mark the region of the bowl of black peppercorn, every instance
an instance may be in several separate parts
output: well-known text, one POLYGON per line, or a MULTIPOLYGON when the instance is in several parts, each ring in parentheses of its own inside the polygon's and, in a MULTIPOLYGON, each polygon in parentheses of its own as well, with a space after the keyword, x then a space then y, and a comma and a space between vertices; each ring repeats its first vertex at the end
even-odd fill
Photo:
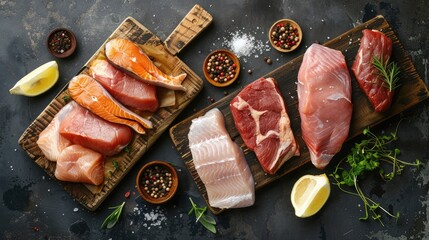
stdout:
POLYGON ((282 19, 275 22, 271 27, 268 34, 269 40, 272 46, 277 50, 281 52, 290 52, 294 50, 299 46, 302 41, 302 31, 299 25, 294 21, 290 19, 282 19))
POLYGON ((47 38, 47 47, 50 53, 54 56, 60 58, 64 58, 68 57, 74 53, 76 49, 77 45, 77 43, 76 38, 74 34, 71 30, 64 28, 57 28, 50 32, 50 33, 47 38))
POLYGON ((140 170, 137 176, 136 181, 137 188, 140 195, 144 200, 150 203, 155 204, 161 204, 166 202, 170 200, 175 194, 177 190, 178 186, 178 176, 176 171, 174 167, 170 164, 166 162, 157 160, 156 161, 152 161, 144 165, 140 170))

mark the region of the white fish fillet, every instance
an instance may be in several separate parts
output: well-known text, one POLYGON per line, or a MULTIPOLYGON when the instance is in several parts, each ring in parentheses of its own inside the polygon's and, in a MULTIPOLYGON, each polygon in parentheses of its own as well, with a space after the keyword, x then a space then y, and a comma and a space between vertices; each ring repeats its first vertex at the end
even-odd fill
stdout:
POLYGON ((253 177, 249 167, 239 146, 232 141, 225 127, 223 115, 216 107, 203 116, 192 120, 188 136, 189 140, 189 145, 192 155, 195 167, 200 178, 205 185, 208 195, 209 203, 212 207, 223 208, 237 208, 250 206, 254 204, 255 198, 255 190, 253 177))

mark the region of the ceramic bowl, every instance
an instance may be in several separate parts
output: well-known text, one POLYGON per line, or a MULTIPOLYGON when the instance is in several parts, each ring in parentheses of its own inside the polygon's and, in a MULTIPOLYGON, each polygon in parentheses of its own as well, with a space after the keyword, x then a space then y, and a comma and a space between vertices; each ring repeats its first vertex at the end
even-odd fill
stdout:
POLYGON ((77 45, 76 37, 75 36, 73 32, 68 29, 64 28, 56 28, 49 34, 46 42, 49 52, 54 56, 60 58, 64 58, 68 57, 74 53, 76 49, 77 45), (65 34, 70 40, 70 48, 69 48, 63 52, 60 52, 54 51, 58 43, 58 37, 62 38, 65 34))
POLYGON ((301 44, 303 35, 302 36, 302 31, 299 25, 294 21, 290 19, 282 19, 277 21, 270 27, 268 34, 268 36, 269 40, 274 49, 275 49, 281 52, 290 52, 296 49, 301 44), (294 28, 297 28, 297 31, 299 39, 297 43, 296 41, 296 44, 289 48, 290 49, 283 48, 274 43, 274 40, 272 36, 273 31, 275 31, 277 27, 278 26, 283 24, 283 25, 287 25, 288 24, 294 28))
POLYGON ((228 50, 224 49, 220 49, 212 52, 205 58, 203 65, 203 72, 206 79, 209 83, 217 87, 225 87, 230 85, 238 78, 240 71, 240 64, 239 60, 236 55, 232 52, 228 50), (224 54, 230 58, 236 66, 235 70, 235 74, 233 78, 224 82, 215 81, 215 79, 211 77, 209 72, 207 68, 208 66, 209 61, 212 56, 215 56, 219 54, 224 54))
POLYGON ((136 180, 136 183, 138 191, 142 198, 146 201, 153 204, 161 204, 166 202, 170 200, 175 194, 177 190, 178 186, 178 177, 177 173, 175 169, 171 164, 161 161, 153 161, 146 164, 142 167, 138 173, 136 180), (165 168, 172 176, 172 184, 169 191, 166 196, 154 198, 144 189, 144 184, 146 180, 145 176, 145 172, 149 169, 151 168, 155 168, 157 166, 163 168, 165 168))

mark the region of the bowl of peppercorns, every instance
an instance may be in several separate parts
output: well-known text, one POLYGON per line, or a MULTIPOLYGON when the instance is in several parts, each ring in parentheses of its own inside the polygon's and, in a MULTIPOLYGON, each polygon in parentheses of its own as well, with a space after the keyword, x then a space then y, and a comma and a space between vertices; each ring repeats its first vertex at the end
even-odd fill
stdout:
POLYGON ((281 52, 290 52, 296 49, 300 45, 302 38, 302 31, 299 25, 295 21, 288 19, 281 19, 274 23, 271 27, 269 31, 269 39, 272 46, 277 50, 281 52))
POLYGON ((203 65, 203 69, 204 75, 208 82, 215 86, 220 87, 224 87, 228 86, 234 82, 238 77, 240 70, 240 63, 236 55, 232 52, 228 50, 224 49, 220 49, 212 52, 206 57, 203 65))
POLYGON ((73 54, 76 48, 77 44, 76 38, 73 32, 65 28, 56 28, 48 35, 47 42, 47 46, 50 53, 54 56, 60 58, 64 58, 68 57, 73 54))
POLYGON ((176 171, 174 167, 170 164, 166 162, 160 161, 151 161, 143 166, 140 170, 138 174, 136 179, 136 183, 138 191, 143 199, 150 203, 155 204, 161 204, 166 202, 172 198, 176 192, 178 187, 178 176, 176 171))

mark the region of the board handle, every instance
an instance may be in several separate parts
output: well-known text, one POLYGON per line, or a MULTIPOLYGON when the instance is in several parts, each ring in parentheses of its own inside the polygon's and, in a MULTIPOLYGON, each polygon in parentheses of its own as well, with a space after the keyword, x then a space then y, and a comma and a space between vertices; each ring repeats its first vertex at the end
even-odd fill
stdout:
POLYGON ((175 55, 179 53, 183 48, 206 28, 212 22, 213 18, 207 11, 203 9, 200 5, 196 4, 188 13, 177 26, 174 30, 167 38, 164 43, 165 47, 170 54, 175 55))

